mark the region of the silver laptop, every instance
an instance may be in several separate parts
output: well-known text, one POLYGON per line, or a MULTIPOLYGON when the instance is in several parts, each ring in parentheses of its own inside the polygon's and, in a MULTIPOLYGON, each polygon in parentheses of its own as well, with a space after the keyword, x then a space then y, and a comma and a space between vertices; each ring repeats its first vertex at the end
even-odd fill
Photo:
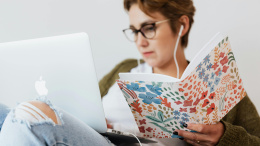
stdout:
MULTIPOLYGON (((96 75, 94 63, 88 36, 86 33, 78 33, 74 34, 28 40, 4 43, 0 43, 0 102, 5 104, 13 108, 17 103, 29 100, 33 100, 39 96, 35 88, 35 83, 39 84, 45 81, 46 88, 48 89, 47 97, 51 100, 54 105, 64 110, 74 116, 78 118, 98 132, 108 136, 104 113, 102 105, 98 82, 96 75)), ((123 135, 127 134, 113 130, 108 130, 113 133, 111 138, 119 136, 121 139, 128 140, 123 135)), ((144 143, 147 140, 141 139, 144 143)), ((131 140, 137 142, 137 141, 133 139, 131 140)))

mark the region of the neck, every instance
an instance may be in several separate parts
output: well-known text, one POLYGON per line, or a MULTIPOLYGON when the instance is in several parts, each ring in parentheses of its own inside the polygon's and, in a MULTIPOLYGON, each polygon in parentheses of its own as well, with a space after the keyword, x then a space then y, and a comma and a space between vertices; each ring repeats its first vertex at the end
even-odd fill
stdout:
MULTIPOLYGON (((153 73, 162 74, 170 76, 177 78, 177 72, 176 63, 174 62, 174 58, 172 58, 172 60, 159 67, 153 67, 153 73)), ((188 65, 188 63, 185 57, 184 53, 184 49, 182 48, 178 48, 176 55, 178 64, 179 66, 179 78, 181 77, 184 71, 188 65)))

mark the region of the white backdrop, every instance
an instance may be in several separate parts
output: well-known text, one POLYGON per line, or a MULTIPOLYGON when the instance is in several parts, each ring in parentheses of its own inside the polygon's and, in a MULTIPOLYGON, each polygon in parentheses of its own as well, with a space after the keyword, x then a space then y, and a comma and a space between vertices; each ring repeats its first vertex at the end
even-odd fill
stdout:
MULTIPOLYGON (((50 36, 81 32, 87 32, 90 36, 98 78, 99 80, 114 67, 119 62, 127 58, 138 58, 140 57, 134 44, 127 41, 124 36, 121 30, 128 27, 128 20, 127 13, 123 10, 123 0, 43 0, 0 0, 0 42, 5 42, 28 39, 50 36)), ((260 81, 259 77, 260 73, 260 21, 259 17, 260 15, 260 0, 195 0, 194 3, 197 10, 195 16, 195 22, 190 34, 190 39, 188 47, 186 50, 187 57, 190 61, 194 56, 209 39, 218 31, 226 33, 230 36, 231 43, 245 87, 250 97, 259 111, 260 111, 259 85, 260 81)))

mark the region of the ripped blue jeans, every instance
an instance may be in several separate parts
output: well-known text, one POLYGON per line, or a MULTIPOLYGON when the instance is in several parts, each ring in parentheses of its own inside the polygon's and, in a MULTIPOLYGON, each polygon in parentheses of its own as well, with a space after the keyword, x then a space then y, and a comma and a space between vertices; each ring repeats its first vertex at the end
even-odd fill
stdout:
MULTIPOLYGON (((46 106, 50 109, 55 120, 50 118, 43 112, 33 104, 29 102, 20 103, 18 106, 11 110, 5 119, 0 134, 0 146, 15 146, 19 145, 24 146, 65 146, 81 146, 85 145, 94 146, 109 146, 113 145, 109 140, 98 133, 90 127, 84 123, 62 110, 53 106, 48 100, 39 100, 39 99, 34 102, 37 103, 41 103, 41 105, 46 106)), ((7 112, 2 110, 0 115, 2 115, 7 112)), ((0 109, 4 109, 4 106, 0 104, 0 109)))
POLYGON ((10 110, 8 107, 0 103, 0 131, 1 133, 1 129, 5 119, 10 110))

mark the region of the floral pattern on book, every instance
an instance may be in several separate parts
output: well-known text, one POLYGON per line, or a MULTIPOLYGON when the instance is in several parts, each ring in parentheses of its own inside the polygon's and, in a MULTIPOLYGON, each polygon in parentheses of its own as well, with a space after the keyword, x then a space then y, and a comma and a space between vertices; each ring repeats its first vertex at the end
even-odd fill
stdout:
POLYGON ((202 60, 192 72, 183 80, 179 82, 163 82, 141 81, 134 81, 116 80, 134 116, 136 122, 139 128, 140 133, 145 137, 152 138, 152 137, 159 138, 173 138, 177 137, 172 134, 175 129, 179 129, 191 131, 183 127, 183 123, 188 122, 206 124, 214 124, 224 117, 246 94, 241 78, 239 74, 234 55, 231 48, 228 37, 226 37, 207 55, 202 60))

